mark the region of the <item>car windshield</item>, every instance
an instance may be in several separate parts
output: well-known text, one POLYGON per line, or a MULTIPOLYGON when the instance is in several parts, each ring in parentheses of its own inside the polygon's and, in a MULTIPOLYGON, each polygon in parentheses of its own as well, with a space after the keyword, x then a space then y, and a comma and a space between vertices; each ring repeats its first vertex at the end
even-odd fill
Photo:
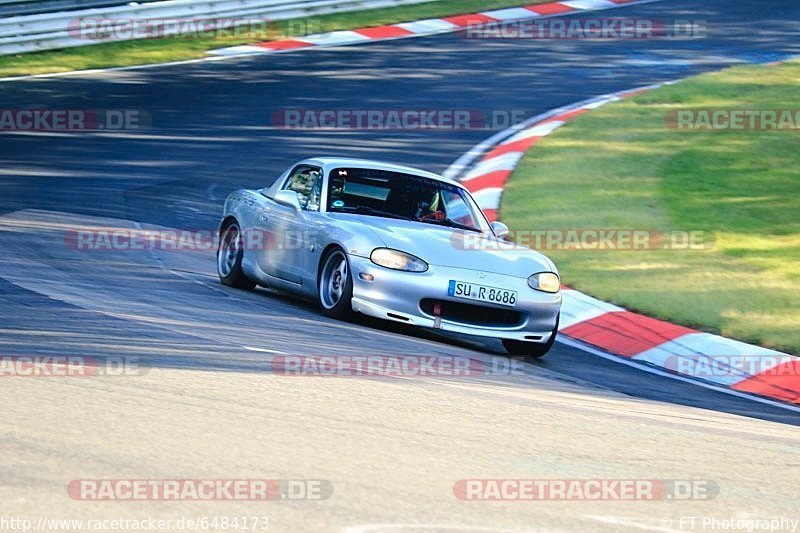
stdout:
POLYGON ((396 172, 372 169, 340 168, 331 172, 329 182, 327 211, 333 212, 355 213, 390 218, 403 219, 466 230, 489 231, 489 227, 474 201, 462 188, 434 179, 396 172))

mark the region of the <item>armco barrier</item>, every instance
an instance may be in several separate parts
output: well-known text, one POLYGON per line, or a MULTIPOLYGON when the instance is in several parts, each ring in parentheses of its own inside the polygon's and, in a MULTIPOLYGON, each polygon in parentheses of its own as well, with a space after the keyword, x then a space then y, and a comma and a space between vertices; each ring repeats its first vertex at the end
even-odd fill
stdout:
POLYGON ((232 18, 244 18, 272 20, 283 20, 311 15, 421 3, 429 0, 168 0, 164 1, 89 9, 79 9, 0 18, 0 55, 4 55, 81 46, 97 43, 84 39, 74 38, 67 29, 79 18, 132 20, 187 19, 198 21, 232 18))
MULTIPOLYGON (((54 13, 79 9, 106 7, 126 5, 131 2, 124 0, 0 0, 0 17, 4 17, 50 13, 54 13)), ((142 3, 155 1, 159 0, 137 0, 137 3, 142 3)))

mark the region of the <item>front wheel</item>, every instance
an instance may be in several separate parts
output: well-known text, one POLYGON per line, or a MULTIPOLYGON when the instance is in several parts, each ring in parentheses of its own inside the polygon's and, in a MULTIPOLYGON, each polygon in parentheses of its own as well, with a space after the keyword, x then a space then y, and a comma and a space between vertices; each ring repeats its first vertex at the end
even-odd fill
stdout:
POLYGON ((243 241, 240 227, 236 221, 231 221, 226 224, 220 232, 220 236, 219 245, 217 253, 217 261, 218 273, 220 280, 224 285, 241 289, 250 290, 257 285, 245 275, 242 269, 243 249, 243 241))
POLYGON ((544 357, 551 349, 557 337, 560 315, 556 318, 555 326, 549 340, 545 343, 539 343, 523 341, 519 341, 510 339, 502 339, 503 346, 511 355, 524 357, 534 359, 538 359, 544 357))
POLYGON ((346 319, 352 315, 352 299, 353 285, 352 278, 347 257, 343 250, 336 248, 326 255, 320 272, 318 284, 318 298, 323 314, 329 317, 340 319, 346 319))

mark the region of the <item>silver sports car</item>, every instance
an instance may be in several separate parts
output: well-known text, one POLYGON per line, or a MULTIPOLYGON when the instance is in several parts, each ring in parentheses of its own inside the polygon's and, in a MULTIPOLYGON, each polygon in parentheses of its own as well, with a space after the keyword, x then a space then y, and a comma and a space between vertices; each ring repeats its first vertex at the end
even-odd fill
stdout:
POLYGON ((511 354, 538 357, 545 355, 556 338, 561 303, 560 280, 554 263, 540 253, 504 241, 509 229, 500 222, 489 223, 467 190, 457 182, 418 169, 366 160, 335 158, 312 158, 293 165, 270 186, 259 190, 237 190, 226 199, 219 235, 218 270, 222 284, 248 290, 260 285, 288 291, 317 300, 324 315, 342 319, 355 312, 405 324, 500 339, 511 354))

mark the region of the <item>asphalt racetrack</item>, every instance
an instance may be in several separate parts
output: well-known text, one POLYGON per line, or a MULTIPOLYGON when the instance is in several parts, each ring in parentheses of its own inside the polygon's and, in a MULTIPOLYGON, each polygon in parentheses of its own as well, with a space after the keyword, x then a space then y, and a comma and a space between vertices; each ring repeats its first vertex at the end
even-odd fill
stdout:
POLYGON ((483 361, 505 356, 500 343, 421 332, 370 320, 347 324, 324 318, 313 305, 263 289, 250 293, 225 288, 217 281, 213 251, 81 251, 67 245, 64 236, 80 227, 215 229, 225 196, 234 189, 266 187, 293 161, 317 154, 384 159, 440 172, 491 131, 289 131, 273 128, 270 116, 284 108, 525 110, 526 117, 594 96, 750 62, 770 62, 800 53, 800 5, 794 0, 671 0, 617 9, 612 16, 708 21, 706 39, 618 41, 538 40, 480 41, 445 35, 268 56, 0 83, 0 98, 5 108, 134 109, 153 117, 150 128, 125 132, 0 133, 0 352, 5 355, 137 356, 148 369, 146 375, 87 379, 3 379, 0 388, 4 417, 0 434, 0 517, 65 518, 269 516, 270 529, 282 531, 387 531, 626 530, 680 531, 680 516, 760 519, 797 518, 799 414, 657 376, 560 344, 541 362, 526 366, 526 375, 405 379, 287 377, 268 372, 271 357, 283 355, 454 355, 483 361), (229 502, 89 502, 72 499, 65 490, 70 480, 89 479, 316 479, 329 481, 334 493, 323 501, 229 502), (459 500, 452 488, 460 479, 708 479, 720 487, 718 497, 685 501, 484 502, 459 500))

